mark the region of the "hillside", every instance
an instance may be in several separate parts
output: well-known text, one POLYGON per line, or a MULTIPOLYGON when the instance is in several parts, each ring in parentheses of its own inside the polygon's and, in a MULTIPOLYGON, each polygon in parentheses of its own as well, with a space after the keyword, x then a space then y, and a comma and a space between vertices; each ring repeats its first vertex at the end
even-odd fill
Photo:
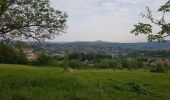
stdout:
POLYGON ((115 70, 111 69, 103 70, 72 70, 69 72, 64 74, 61 68, 42 67, 38 67, 18 65, 6 65, 0 64, 0 99, 3 100, 128 100, 169 100, 170 96, 170 73, 151 73, 146 70, 115 70))
MULTIPOLYGON (((164 43, 152 42, 154 43, 147 43, 143 42, 139 43, 118 43, 102 41, 87 42, 89 41, 83 42, 78 41, 76 42, 46 42, 44 46, 44 48, 47 52, 60 53, 65 52, 63 51, 78 52, 91 52, 101 54, 125 54, 132 51, 137 50, 170 50, 170 41, 168 41, 164 43)), ((31 42, 32 48, 36 49, 36 46, 33 46, 31 42)))
POLYGON ((143 42, 135 43, 122 43, 114 42, 98 41, 90 42, 86 41, 82 42, 76 41, 78 42, 48 42, 47 41, 46 46, 78 46, 76 47, 81 46, 96 46, 108 48, 115 48, 130 49, 134 49, 136 50, 141 49, 150 50, 159 49, 170 50, 170 41, 166 41, 165 43, 152 42, 152 43, 143 42))

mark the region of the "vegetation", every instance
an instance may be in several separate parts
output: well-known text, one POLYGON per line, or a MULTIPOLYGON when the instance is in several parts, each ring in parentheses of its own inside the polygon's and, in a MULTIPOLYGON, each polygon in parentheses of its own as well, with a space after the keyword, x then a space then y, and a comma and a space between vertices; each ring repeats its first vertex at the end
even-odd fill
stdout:
POLYGON ((52 57, 48 56, 45 52, 41 52, 38 54, 38 58, 35 62, 34 60, 34 64, 40 66, 44 66, 51 65, 52 58, 51 60, 52 57))
POLYGON ((77 69, 83 67, 83 65, 80 61, 76 60, 72 60, 70 61, 69 62, 69 66, 72 68, 77 69))
POLYGON ((63 66, 64 72, 68 72, 69 70, 69 59, 68 61, 69 57, 68 59, 68 53, 66 51, 64 54, 63 66))
POLYGON ((145 100, 143 99, 152 100, 169 100, 170 96, 170 73, 151 73, 146 70, 113 70, 109 69, 97 70, 72 70, 67 73, 63 74, 63 70, 60 68, 48 67, 37 67, 18 65, 4 65, 0 64, 0 94, 1 100, 59 100, 111 100, 115 99, 126 100, 145 100))
POLYGON ((67 14, 62 12, 58 10, 54 10, 51 6, 50 8, 49 0, 1 0, 0 3, 0 40, 2 41, 7 40, 5 41, 18 40, 35 40, 36 42, 40 42, 45 40, 48 39, 52 39, 55 37, 54 36, 58 35, 65 30, 66 26, 66 24, 67 14))
MULTIPOLYGON (((113 43, 101 42, 92 43, 88 42, 86 46, 84 43, 63 44, 67 46, 59 45, 64 47, 56 49, 55 45, 52 43, 47 44, 53 52, 40 52, 36 45, 37 53, 34 55, 33 51, 25 52, 27 48, 26 43, 21 41, 26 41, 33 40, 40 43, 48 39, 52 39, 56 36, 65 31, 66 27, 67 14, 58 10, 54 10, 50 5, 49 0, 1 0, 0 3, 0 99, 3 100, 114 100, 112 99, 120 100, 124 100, 128 99, 133 100, 169 100, 170 96, 170 73, 168 70, 170 65, 168 65, 170 60, 169 51, 148 51, 142 50, 140 46, 138 48, 138 44, 123 44, 121 49, 117 43, 114 49, 113 43), (26 64, 24 65, 6 65, 8 64, 26 64), (34 61, 29 60, 28 56, 34 59, 34 61), (61 53, 56 54, 57 49, 61 53), (161 59, 149 59, 157 57, 161 59), (134 47, 137 45, 135 49, 129 49, 134 47), (14 41, 15 45, 11 42, 14 41), (67 50, 71 51, 66 52, 67 50), (140 48, 140 50, 136 49, 140 48), (38 66, 40 67, 33 67, 38 66)), ((138 23, 132 31, 130 32, 136 35, 141 34, 147 34, 149 43, 156 39, 160 42, 164 41, 170 34, 170 23, 165 22, 165 14, 170 12, 170 0, 167 3, 160 7, 159 12, 163 13, 162 20, 155 20, 152 15, 151 10, 147 7, 148 14, 142 14, 142 16, 148 19, 153 23, 157 25, 161 28, 160 32, 153 34, 152 25, 142 23, 138 23)), ((144 43, 142 47, 145 47, 144 43)))
POLYGON ((167 72, 169 67, 165 64, 159 64, 155 65, 150 68, 150 72, 164 73, 167 72))
MULTIPOLYGON (((65 52, 63 56, 56 56, 53 54, 49 54, 45 52, 37 52, 38 56, 37 60, 35 60, 31 61, 27 59, 26 53, 24 53, 24 48, 20 47, 19 42, 17 48, 13 47, 9 47, 11 46, 4 43, 1 43, 0 46, 0 52, 1 50, 0 59, 0 63, 11 64, 25 64, 39 66, 51 66, 56 67, 58 66, 63 67, 65 73, 66 72, 69 70, 69 67, 76 69, 87 69, 91 68, 106 69, 104 68, 113 69, 149 69, 154 70, 158 69, 152 68, 153 67, 149 64, 152 62, 148 62, 145 58, 154 57, 163 57, 162 59, 164 60, 169 59, 169 52, 167 51, 136 51, 131 54, 132 53, 130 53, 125 56, 113 57, 110 55, 93 53, 73 52, 71 53, 65 52), (142 55, 139 54, 144 54, 142 55)), ((169 65, 165 66, 166 70, 168 70, 168 69, 169 65)))
POLYGON ((0 63, 13 64, 28 64, 28 60, 27 60, 26 56, 22 50, 21 50, 18 52, 13 48, 8 45, 4 45, 6 44, 0 42, 0 63))
POLYGON ((153 32, 152 25, 147 23, 148 24, 141 23, 141 22, 136 25, 134 25, 135 28, 130 32, 133 33, 136 35, 140 34, 144 34, 148 36, 148 41, 151 42, 154 40, 159 40, 157 41, 161 42, 165 41, 165 38, 169 36, 170 36, 170 24, 168 21, 167 23, 168 19, 167 20, 166 22, 165 14, 170 12, 170 0, 167 1, 167 2, 158 9, 158 11, 162 13, 162 18, 159 20, 154 18, 150 9, 149 8, 148 6, 147 9, 147 14, 142 14, 142 16, 150 20, 151 22, 159 27, 160 27, 161 31, 160 31, 155 34, 153 34, 153 32))

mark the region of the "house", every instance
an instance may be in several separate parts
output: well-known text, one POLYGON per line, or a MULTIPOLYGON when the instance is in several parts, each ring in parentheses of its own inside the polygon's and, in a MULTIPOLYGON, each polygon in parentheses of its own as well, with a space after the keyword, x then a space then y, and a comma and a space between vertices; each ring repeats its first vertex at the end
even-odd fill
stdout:
POLYGON ((162 61, 158 60, 156 61, 155 61, 151 63, 152 65, 165 64, 169 66, 170 68, 170 60, 162 61))
POLYGON ((22 49, 14 48, 15 51, 19 53, 22 51, 26 56, 29 61, 33 61, 37 60, 38 56, 37 53, 34 52, 33 49, 27 48, 29 49, 22 49))
POLYGON ((24 52, 25 53, 27 58, 29 61, 33 61, 37 60, 38 56, 33 50, 34 49, 25 49, 24 52))
POLYGON ((163 58, 157 57, 153 58, 149 58, 147 62, 149 63, 147 64, 156 65, 161 64, 165 64, 169 66, 170 68, 170 59, 163 58))
POLYGON ((59 53, 55 54, 57 57, 63 58, 64 57, 64 53, 59 53))

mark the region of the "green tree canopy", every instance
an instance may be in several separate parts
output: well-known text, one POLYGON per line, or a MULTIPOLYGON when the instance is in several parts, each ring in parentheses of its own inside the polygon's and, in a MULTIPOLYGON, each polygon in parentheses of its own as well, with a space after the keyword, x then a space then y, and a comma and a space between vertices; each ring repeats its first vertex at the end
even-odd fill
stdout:
POLYGON ((147 23, 143 23, 139 22, 138 24, 134 25, 134 29, 130 32, 136 35, 143 34, 147 35, 148 41, 151 42, 155 40, 158 40, 160 42, 164 42, 166 38, 166 37, 170 36, 170 22, 167 22, 165 19, 166 14, 170 12, 170 0, 167 1, 167 2, 158 9, 158 12, 162 13, 162 18, 160 19, 159 20, 154 18, 150 9, 149 8, 148 6, 147 9, 147 14, 142 14, 143 17, 149 19, 151 22, 152 23, 158 26, 158 28, 159 26, 161 30, 156 33, 153 33, 153 27, 152 25, 147 23))
POLYGON ((49 0, 0 0, 0 39, 1 41, 6 40, 10 40, 8 41, 15 40, 33 40, 39 42, 45 41, 47 39, 52 39, 57 35, 59 35, 65 31, 66 27, 67 14, 58 10, 55 10, 51 7, 50 6, 49 0))

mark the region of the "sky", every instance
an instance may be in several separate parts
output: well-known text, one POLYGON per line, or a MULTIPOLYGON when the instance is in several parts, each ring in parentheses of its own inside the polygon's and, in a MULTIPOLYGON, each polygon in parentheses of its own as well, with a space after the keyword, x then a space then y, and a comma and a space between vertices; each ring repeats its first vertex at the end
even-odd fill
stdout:
POLYGON ((81 41, 91 41, 102 40, 104 41, 128 43, 133 42, 143 42, 147 41, 146 36, 141 35, 139 36, 135 36, 129 32, 133 29, 133 25, 139 22, 149 22, 141 16, 139 15, 142 13, 146 13, 146 6, 149 6, 153 13, 157 18, 161 17, 159 13, 157 11, 160 6, 160 5, 164 4, 167 0, 50 0, 50 3, 53 8, 57 10, 60 10, 67 13, 68 15, 67 27, 68 26, 67 32, 55 38, 53 41, 60 42, 81 41))

